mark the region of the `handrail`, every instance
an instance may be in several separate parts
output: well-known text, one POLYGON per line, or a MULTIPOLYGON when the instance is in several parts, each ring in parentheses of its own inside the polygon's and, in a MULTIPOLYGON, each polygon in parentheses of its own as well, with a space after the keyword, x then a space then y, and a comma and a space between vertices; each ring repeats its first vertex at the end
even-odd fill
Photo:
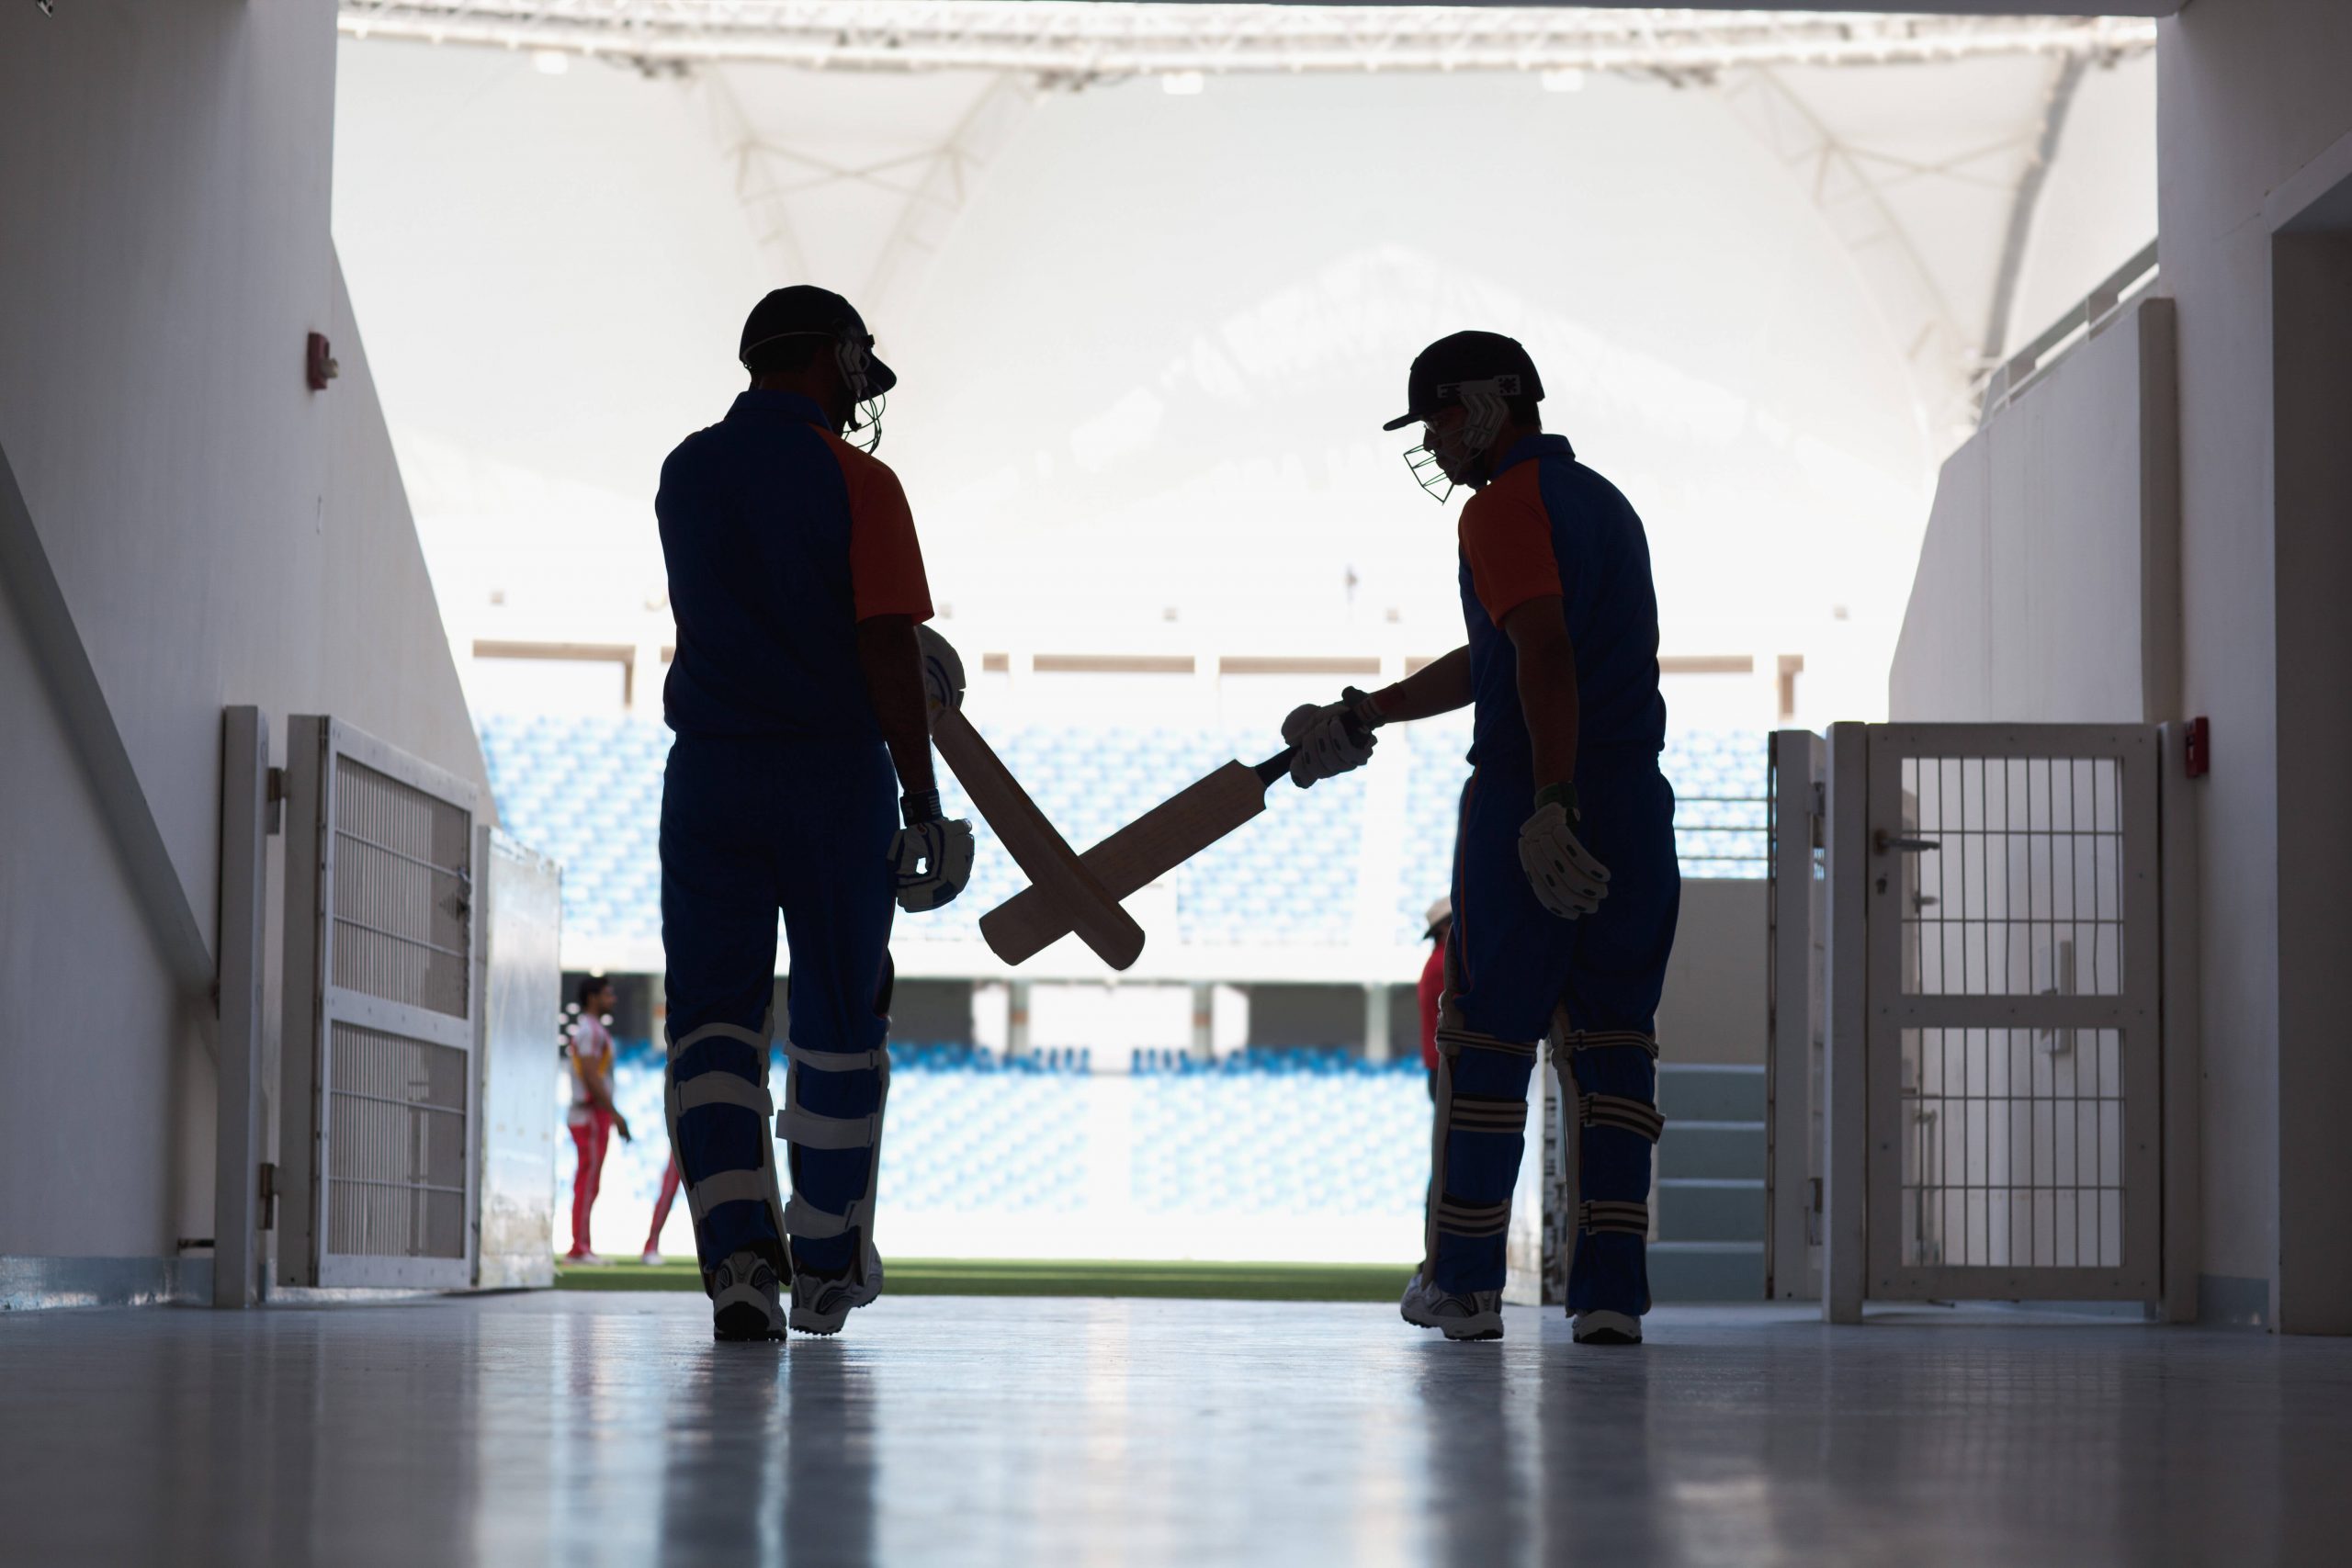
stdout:
POLYGON ((1980 407, 1979 428, 2064 356, 2064 352, 2097 333, 2125 301, 2152 282, 2158 269, 2158 243, 2154 239, 2018 352, 1994 368, 1984 383, 1980 407))

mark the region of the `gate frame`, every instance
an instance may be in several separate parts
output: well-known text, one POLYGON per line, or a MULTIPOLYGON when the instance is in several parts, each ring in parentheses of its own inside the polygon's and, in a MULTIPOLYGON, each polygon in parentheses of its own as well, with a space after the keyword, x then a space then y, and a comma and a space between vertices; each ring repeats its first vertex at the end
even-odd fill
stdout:
POLYGON ((289 715, 285 800, 285 904, 278 1190, 281 1198, 277 1272, 280 1284, 296 1287, 462 1289, 471 1284, 479 1242, 479 1058, 475 1031, 483 1002, 477 976, 481 947, 481 868, 477 860, 481 805, 477 786, 330 716, 289 715), (328 1252, 324 1238, 326 1106, 332 1089, 331 1029, 337 1020, 465 1052, 463 1247, 452 1258, 391 1258, 328 1252), (354 992, 333 983, 335 758, 345 757, 466 811, 467 896, 466 1012, 454 1016, 354 992))
MULTIPOLYGON (((2198 831, 2187 784, 2188 725, 2176 721, 2157 725, 1836 724, 1828 727, 1822 829, 1827 869, 1821 1222, 1823 1319, 1859 1323, 1864 1298, 1928 1299, 2140 1299, 2161 1322, 2195 1322, 2201 1236, 2198 831), (1871 754, 1891 730, 1951 734, 1946 755, 2001 755, 1992 740, 2064 731, 2126 737, 2138 758, 2124 757, 2124 809, 2144 811, 2154 840, 2154 885, 2126 908, 2126 994, 2073 1000, 2120 1005, 2137 992, 2141 1018, 2119 1018, 2119 1026, 2156 1032, 2154 1047, 2142 1055, 2140 1080, 2154 1079, 2154 1093, 2139 1104, 2141 1130, 2151 1130, 2156 1172, 2134 1186, 2127 1175, 2127 1247, 2145 1247, 2138 1261, 2105 1274, 2130 1276, 2126 1291, 2059 1277, 2096 1269, 1953 1266, 1879 1270, 1881 1252, 1896 1246, 1893 1205, 1900 1201, 1900 1149, 1880 1145, 1886 1101, 1901 1086, 1871 1084, 1871 1025, 1924 998, 1900 997, 1898 928, 1873 934, 1868 917, 1874 854, 1871 829, 1881 814, 1872 793, 1871 754), (1883 1001, 1879 965, 1898 981, 1895 1000, 1883 1001), (1897 1161, 1891 1181, 1872 1169, 1872 1155, 1897 1161)), ((1987 1013, 2023 998, 1973 998, 1987 1013)), ((1774 1111, 1775 1132, 1797 1108, 1782 1102, 1774 1111)), ((2136 1089, 2127 1075, 2127 1116, 2136 1089)), ((1899 797, 1890 833, 1901 831, 1899 797)))
POLYGON ((1870 1295, 1883 1300, 2155 1300, 2161 1296, 2163 1199, 2161 819, 2158 800, 2159 748, 2154 725, 1891 724, 1868 728, 1871 917, 1867 922, 1868 1266, 1870 1295), (1901 1261, 1902 1085, 1895 1063, 1905 1029, 2007 1030, 2044 1023, 2071 1030, 2117 1030, 2125 1039, 2118 1059, 2123 1077, 2118 1184, 2123 1224, 2121 1262, 2115 1266, 1905 1264, 1901 1261), (1901 792, 1901 761, 1951 758, 1989 761, 2111 758, 2118 763, 2121 830, 2116 878, 2122 922, 2122 988, 2111 994, 2042 997, 2025 993, 1922 993, 1905 990, 1901 977, 1903 922, 1883 913, 1905 886, 1898 873, 1917 852, 1897 842, 1909 829, 1901 792), (2144 862, 2134 867, 2135 842, 2144 862))

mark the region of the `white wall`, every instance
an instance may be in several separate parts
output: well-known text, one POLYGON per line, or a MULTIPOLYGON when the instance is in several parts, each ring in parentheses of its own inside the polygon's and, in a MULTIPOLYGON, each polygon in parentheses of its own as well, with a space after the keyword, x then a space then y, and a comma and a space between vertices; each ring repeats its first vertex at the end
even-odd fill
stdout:
MULTIPOLYGON (((2292 861, 2315 892, 2341 907, 2343 880, 2312 864, 2298 825, 2280 815, 2281 725, 2343 721, 2344 671, 2291 713, 2281 705, 2278 601, 2283 570, 2273 492, 2272 235, 2264 216, 2265 197, 2352 130, 2352 10, 2328 0, 2235 0, 2232 5, 2195 5, 2161 28, 2160 64, 2162 266, 2180 312, 2185 711, 2211 716, 2215 765, 2198 793, 2202 842, 2201 893, 2205 1273, 2221 1280, 2268 1281, 2272 1323, 2294 1327, 2300 1305, 2279 1290, 2281 1155, 2279 1126, 2283 861, 2292 861)), ((2319 977, 2340 999, 2340 950, 2319 977)), ((2317 1044, 2342 1052, 2340 1024, 2317 1044)), ((2336 1105, 2334 1124, 2339 1144, 2347 1106, 2336 1105)))
POLYGON ((2139 722, 2169 719, 2177 688, 2177 515, 2173 302, 2158 298, 2137 303, 2061 361, 1945 461, 1890 677, 1889 716, 1909 721, 2139 722))
MULTIPOLYGON (((215 943, 221 707, 257 702, 278 721, 291 711, 334 711, 466 778, 484 777, 327 233, 335 40, 332 7, 287 0, 195 6, 85 2, 47 18, 30 6, 0 10, 0 439, 200 929, 215 943), (344 375, 322 394, 303 383, 304 336, 329 333, 344 375)), ((53 716, 20 626, 0 611, 0 1256, 162 1257, 179 1237, 210 1235, 211 1064, 187 1004, 172 993, 53 716)))
POLYGON ((1764 1064, 1767 1029, 1767 883, 1761 880, 1684 880, 1677 931, 1657 1024, 1662 1060, 1668 1064, 1764 1064))
POLYGON ((2162 286, 2177 307, 2179 526, 2177 702, 2163 695, 2174 675, 2161 616, 2150 617, 2145 527, 2132 554, 2132 462, 2131 342, 2113 332, 2078 354, 1948 465, 1893 682, 1894 711, 1905 717, 2211 716, 2212 773, 2175 795, 2193 812, 2199 847, 2202 1287, 2209 1314, 2291 1329, 2352 1331, 2351 1151, 2341 996, 2352 837, 2343 832, 2344 714, 2352 697, 2344 605, 2352 596, 2342 518, 2351 501, 2341 461, 2342 355, 2297 335, 2348 330, 2324 283, 2309 320, 2277 316, 2278 197, 2327 189, 2316 171, 2336 166, 2352 180, 2352 13, 2332 0, 2240 0, 2191 6, 2161 27, 2158 69, 2162 286), (2138 708, 2131 707, 2134 613, 2142 618, 2138 708))

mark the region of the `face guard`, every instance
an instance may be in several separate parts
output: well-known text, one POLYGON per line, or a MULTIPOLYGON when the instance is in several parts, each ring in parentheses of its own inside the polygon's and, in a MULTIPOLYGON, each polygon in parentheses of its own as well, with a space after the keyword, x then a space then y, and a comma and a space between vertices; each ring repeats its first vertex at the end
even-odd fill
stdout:
POLYGON ((844 335, 836 340, 835 359, 854 406, 846 434, 854 437, 864 432, 864 438, 852 443, 869 454, 878 446, 882 433, 881 418, 887 403, 887 392, 873 389, 871 338, 844 335))
POLYGON ((1476 489, 1489 478, 1487 453, 1510 415, 1506 400, 1521 394, 1521 378, 1514 374, 1484 379, 1443 384, 1435 389, 1438 406, 1457 403, 1464 409, 1464 420, 1451 432, 1441 436, 1431 424, 1424 424, 1422 442, 1404 454, 1416 482, 1441 503, 1448 500, 1457 482, 1447 473, 1448 468, 1464 476, 1459 482, 1476 489))

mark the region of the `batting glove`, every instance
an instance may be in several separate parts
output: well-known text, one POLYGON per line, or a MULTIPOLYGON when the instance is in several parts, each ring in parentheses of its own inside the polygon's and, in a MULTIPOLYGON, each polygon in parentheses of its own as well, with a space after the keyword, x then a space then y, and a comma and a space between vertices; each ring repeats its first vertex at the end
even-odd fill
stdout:
POLYGON ((889 852, 897 902, 907 912, 926 912, 950 903, 969 883, 976 850, 975 835, 969 821, 944 819, 936 789, 905 796, 901 805, 905 825, 894 837, 889 852))
POLYGON ((1611 874, 1582 844, 1572 829, 1581 818, 1573 784, 1548 785, 1536 795, 1537 809, 1521 826, 1519 841, 1520 862, 1536 897, 1550 913, 1567 920, 1595 912, 1607 893, 1611 874))
POLYGON ((1286 717, 1282 728, 1284 739, 1295 748, 1290 774, 1297 787, 1305 788, 1318 781, 1363 765, 1370 759, 1376 741, 1371 731, 1385 720, 1374 698, 1355 687, 1346 687, 1340 702, 1329 705, 1302 705, 1286 717))

